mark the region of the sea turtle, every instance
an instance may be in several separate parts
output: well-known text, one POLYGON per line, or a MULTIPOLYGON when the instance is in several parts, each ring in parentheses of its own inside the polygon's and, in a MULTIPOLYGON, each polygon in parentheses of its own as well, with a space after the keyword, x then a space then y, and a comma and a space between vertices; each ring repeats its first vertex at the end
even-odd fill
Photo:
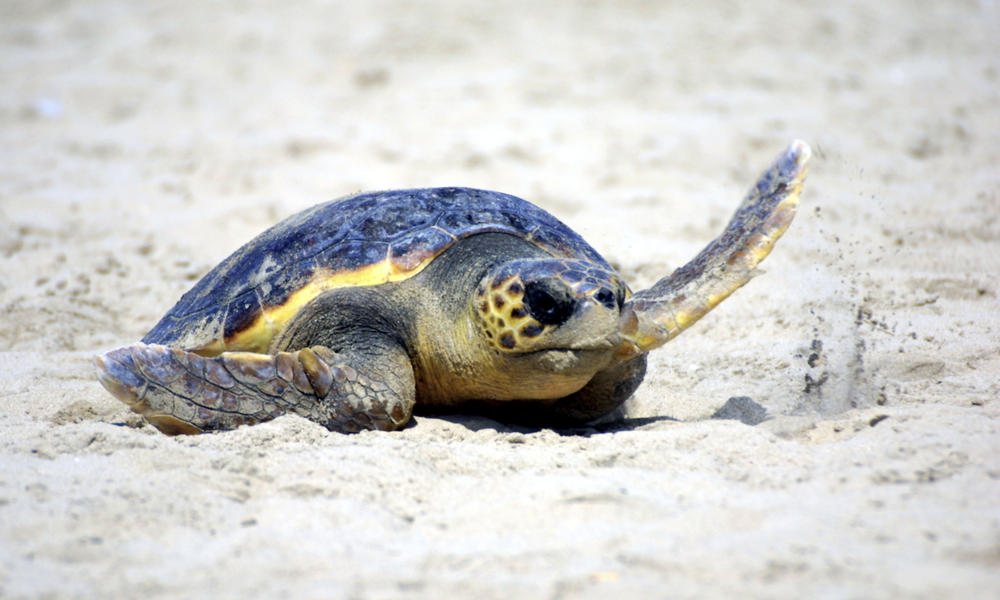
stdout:
POLYGON ((167 434, 229 429, 294 412, 340 432, 403 428, 415 409, 490 412, 503 418, 552 425, 584 423, 610 413, 630 396, 644 378, 647 352, 672 339, 746 282, 793 219, 811 150, 800 140, 790 145, 752 188, 723 232, 689 263, 642 291, 633 293, 606 260, 576 233, 536 205, 506 194, 466 188, 441 188, 363 193, 316 206, 283 220, 246 244, 200 279, 140 342, 102 354, 96 359, 98 378, 110 392, 167 434))

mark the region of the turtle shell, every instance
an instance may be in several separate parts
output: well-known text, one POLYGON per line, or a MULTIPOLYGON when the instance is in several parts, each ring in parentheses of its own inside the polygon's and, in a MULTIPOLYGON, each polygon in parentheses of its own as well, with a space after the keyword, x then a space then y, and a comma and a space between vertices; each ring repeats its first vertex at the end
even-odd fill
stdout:
POLYGON ((412 277, 458 240, 481 233, 500 232, 524 238, 555 257, 583 259, 610 270, 605 260, 575 232, 547 212, 522 199, 502 193, 464 188, 433 188, 366 193, 324 203, 287 218, 253 239, 210 271, 145 336, 142 342, 170 345, 212 356, 226 350, 265 352, 272 338, 300 308, 325 290, 341 287, 377 285, 412 277))

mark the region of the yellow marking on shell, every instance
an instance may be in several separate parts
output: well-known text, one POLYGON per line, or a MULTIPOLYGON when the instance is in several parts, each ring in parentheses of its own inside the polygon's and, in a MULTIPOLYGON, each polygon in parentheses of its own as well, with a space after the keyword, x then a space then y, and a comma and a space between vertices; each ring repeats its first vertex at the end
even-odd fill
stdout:
POLYGON ((239 331, 222 341, 217 339, 196 351, 200 354, 211 357, 225 351, 240 351, 266 353, 272 340, 301 309, 321 294, 332 289, 351 287, 364 287, 405 280, 417 274, 432 261, 433 256, 426 256, 423 260, 415 264, 412 268, 397 264, 387 258, 379 262, 352 270, 335 272, 328 269, 318 269, 307 283, 291 294, 283 304, 264 308, 249 327, 239 331))

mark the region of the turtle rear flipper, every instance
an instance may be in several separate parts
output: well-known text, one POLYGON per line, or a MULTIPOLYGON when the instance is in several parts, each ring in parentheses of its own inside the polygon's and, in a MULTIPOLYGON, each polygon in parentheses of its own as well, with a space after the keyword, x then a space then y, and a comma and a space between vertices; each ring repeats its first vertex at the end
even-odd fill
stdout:
POLYGON ((692 260, 649 288, 633 295, 622 310, 622 332, 625 341, 619 351, 620 359, 651 350, 665 343, 698 320, 733 292, 751 279, 757 266, 770 252, 774 244, 786 230, 794 217, 811 152, 807 143, 796 140, 759 179, 737 210, 724 231, 692 260))
POLYGON ((273 355, 243 352, 226 352, 212 358, 162 345, 138 343, 105 353, 96 359, 98 377, 104 387, 163 432, 169 434, 192 434, 210 430, 233 429, 241 425, 267 421, 286 413, 295 413, 320 423, 332 431, 352 432, 364 429, 398 430, 410 419, 414 398, 414 386, 411 365, 384 356, 391 364, 380 366, 350 361, 325 347, 317 346, 293 352, 279 352, 273 355))

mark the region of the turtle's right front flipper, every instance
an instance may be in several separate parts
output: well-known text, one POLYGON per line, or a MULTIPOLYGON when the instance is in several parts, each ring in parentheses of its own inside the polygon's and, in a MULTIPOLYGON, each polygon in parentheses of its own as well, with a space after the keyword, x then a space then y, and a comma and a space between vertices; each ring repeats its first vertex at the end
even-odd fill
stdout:
POLYGON ((769 253, 778 239, 787 229, 795 215, 811 152, 807 143, 796 140, 777 159, 769 169, 765 171, 737 209, 724 231, 692 260, 649 288, 633 295, 626 303, 622 312, 623 343, 618 352, 620 360, 651 350, 670 340, 698 320, 733 292, 751 279, 757 266, 769 253))
POLYGON ((214 357, 204 357, 194 353, 161 345, 138 343, 106 353, 96 358, 98 377, 104 387, 163 432, 169 434, 191 434, 209 430, 233 429, 241 425, 266 421, 290 412, 309 418, 334 431, 351 432, 367 429, 393 430, 402 427, 410 419, 414 393, 412 370, 406 361, 404 369, 389 357, 390 365, 372 370, 368 365, 352 366, 328 348, 320 346, 271 355, 243 352, 226 352, 214 357))

